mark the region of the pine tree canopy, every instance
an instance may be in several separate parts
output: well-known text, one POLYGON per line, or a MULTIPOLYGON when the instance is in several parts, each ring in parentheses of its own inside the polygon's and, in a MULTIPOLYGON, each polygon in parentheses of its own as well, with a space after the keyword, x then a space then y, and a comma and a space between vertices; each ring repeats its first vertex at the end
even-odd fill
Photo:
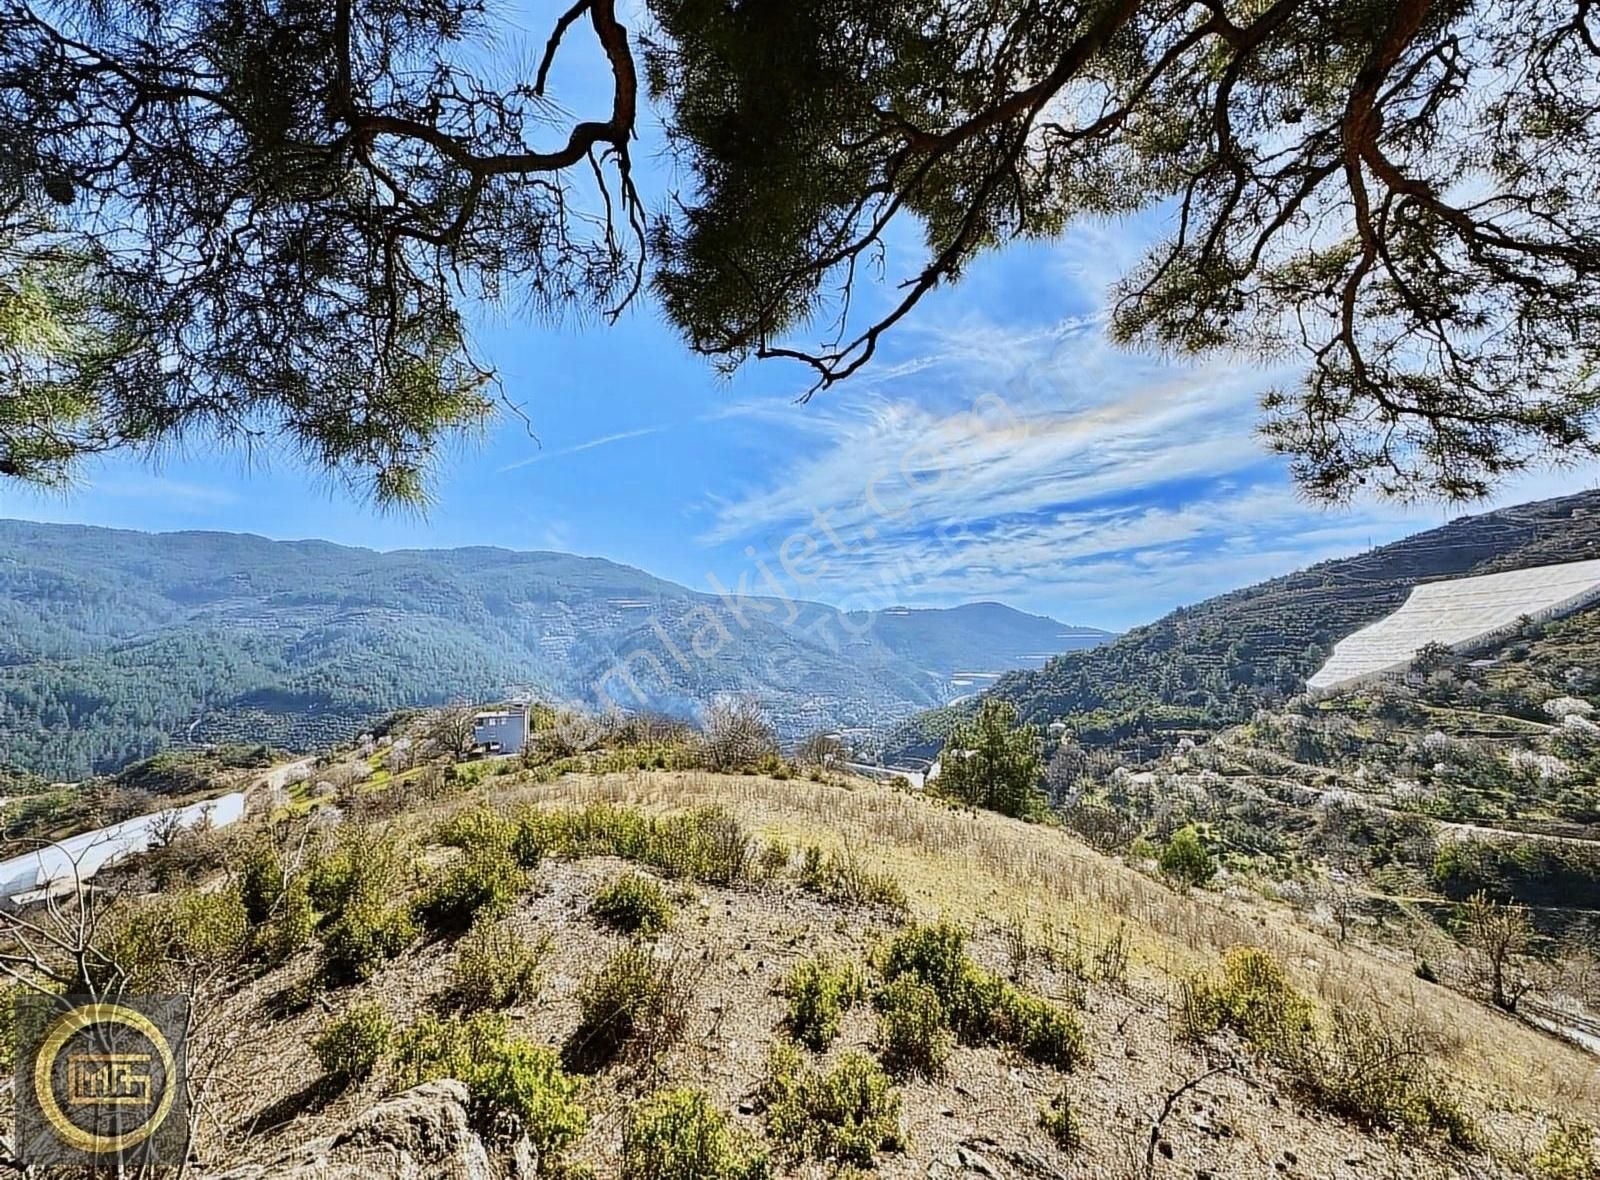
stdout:
POLYGON ((1600 190, 1593 175, 1600 115, 1600 17, 1586 0, 653 0, 642 29, 624 28, 613 0, 579 0, 549 18, 549 42, 527 62, 513 61, 483 0, 0 0, 0 474, 51 482, 90 451, 155 447, 194 432, 240 443, 286 437, 317 464, 390 501, 418 500, 440 443, 494 411, 493 372, 475 355, 464 323, 477 300, 499 301, 544 315, 614 313, 638 298, 656 299, 693 348, 726 370, 764 357, 799 362, 816 392, 858 373, 922 298, 1014 238, 1054 239, 1078 223, 1156 211, 1169 232, 1115 289, 1109 330, 1119 342, 1189 355, 1224 350, 1302 366, 1302 379, 1265 396, 1262 430, 1311 494, 1335 500, 1365 486, 1399 497, 1473 498, 1528 464, 1593 456, 1600 403, 1600 190), (580 37, 609 72, 607 101, 572 115, 547 89, 552 61, 580 37), (641 121, 659 114, 676 164, 676 189, 641 193, 631 162, 641 121), (891 300, 850 303, 884 266, 891 300))

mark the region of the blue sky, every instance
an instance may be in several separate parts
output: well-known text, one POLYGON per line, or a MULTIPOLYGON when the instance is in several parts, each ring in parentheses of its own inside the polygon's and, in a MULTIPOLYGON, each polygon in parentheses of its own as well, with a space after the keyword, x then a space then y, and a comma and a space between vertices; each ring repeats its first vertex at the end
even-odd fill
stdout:
MULTIPOLYGON (((991 598, 1072 622, 1121 629, 1153 618, 1174 606, 1440 523, 1460 511, 1366 503, 1330 510, 1305 504, 1253 432, 1259 394, 1294 375, 1227 358, 1180 363, 1114 349, 1101 331, 1106 288, 1161 230, 1159 215, 1127 224, 1082 226, 1059 243, 1022 243, 973 267, 963 284, 930 297, 858 378, 799 405, 807 376, 795 367, 759 365, 724 383, 686 350, 647 299, 615 325, 548 326, 489 309, 478 315, 478 344, 529 421, 503 415, 484 438, 445 456, 427 516, 382 515, 281 458, 254 466, 200 449, 166 458, 157 468, 124 459, 98 462, 68 494, 37 494, 0 482, 0 515, 157 530, 217 529, 390 548, 482 544, 575 551, 625 562, 699 589, 738 584, 851 606, 936 605, 991 598)), ((1495 502, 1511 503, 1595 485, 1600 472, 1592 468, 1534 474, 1504 489, 1495 502)), ((555 80, 581 114, 598 81, 593 62, 574 52, 555 80)), ((646 198, 658 202, 670 180, 651 124, 637 149, 646 198)), ((550 6, 530 6, 528 40, 544 37, 550 6)))

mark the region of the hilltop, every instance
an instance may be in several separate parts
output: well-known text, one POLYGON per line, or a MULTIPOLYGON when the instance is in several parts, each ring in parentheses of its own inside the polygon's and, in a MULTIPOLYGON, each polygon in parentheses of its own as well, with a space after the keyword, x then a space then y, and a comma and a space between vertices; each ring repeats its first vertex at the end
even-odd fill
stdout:
MULTIPOLYGON (((1302 691, 1338 639, 1393 612, 1417 582, 1588 559, 1600 554, 1600 492, 1588 492, 1462 518, 1350 558, 1333 560, 1181 608, 1093 650, 1063 654, 1037 669, 1018 670, 1001 678, 988 693, 1015 704, 1024 720, 1043 725, 1063 719, 1084 744, 1112 749, 1137 762, 1160 754, 1185 737, 1198 739, 1249 719, 1259 708, 1276 706, 1302 691)), ((932 755, 952 721, 951 712, 940 709, 899 725, 884 743, 889 759, 932 755)))
POLYGON ((743 581, 723 596, 700 593, 614 562, 566 554, 481 548, 378 552, 315 541, 281 542, 224 532, 158 534, 0 520, 0 750, 13 766, 63 778, 109 771, 170 744, 263 743, 295 751, 340 744, 397 708, 526 693, 544 700, 689 715, 718 693, 751 693, 787 737, 821 727, 877 727, 965 692, 973 673, 989 677, 1110 636, 986 602, 945 610, 842 612, 818 603, 759 596, 743 581))

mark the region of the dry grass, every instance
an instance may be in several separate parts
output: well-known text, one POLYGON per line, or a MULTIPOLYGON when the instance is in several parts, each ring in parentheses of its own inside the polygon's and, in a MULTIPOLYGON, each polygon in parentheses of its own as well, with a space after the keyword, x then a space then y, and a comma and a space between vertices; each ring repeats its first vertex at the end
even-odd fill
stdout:
MULTIPOLYGON (((571 807, 601 801, 660 813, 719 803, 765 838, 844 851, 901 881, 917 919, 950 918, 972 928, 971 954, 986 971, 1023 974, 1028 990, 1077 1006, 1093 1057, 1069 1076, 998 1045, 954 1043, 940 1069, 907 1069, 900 1080, 906 1153, 880 1156, 875 1174, 893 1180, 956 1176, 946 1162, 972 1149, 1003 1175, 1095 1176, 1115 1180, 1191 1180, 1194 1176, 1507 1177, 1542 1144, 1554 1115, 1596 1122, 1600 1084, 1595 1060, 1410 974, 1409 964, 1338 946, 1269 904, 1206 893, 1180 894, 1051 830, 879 788, 685 772, 631 772, 530 785, 510 776, 492 778, 470 796, 395 817, 394 825, 415 836, 433 832, 451 812, 469 808, 571 807), (1283 958, 1305 993, 1413 1023, 1447 1045, 1447 1068, 1469 1079, 1468 1111, 1488 1132, 1495 1154, 1464 1159, 1437 1142, 1374 1136, 1299 1101, 1283 1072, 1240 1053, 1236 1067, 1209 1074, 1229 1048, 1227 1034, 1200 1047, 1178 1040, 1170 1010, 1182 979, 1213 966, 1236 943, 1264 946, 1283 958), (1077 1142, 1070 1153, 1039 1126, 1039 1114, 1065 1083, 1071 1088, 1077 1142), (1124 927, 1130 948, 1124 973, 1118 930, 1124 927)), ((728 887, 682 879, 666 885, 677 912, 652 952, 694 984, 679 1000, 684 1024, 649 1054, 620 1054, 585 1079, 589 1128, 573 1155, 603 1179, 615 1176, 630 1111, 657 1086, 693 1084, 745 1135, 762 1129, 751 1100, 761 1086, 771 1045, 789 1039, 787 981, 800 963, 818 956, 865 967, 899 927, 883 908, 832 904, 800 888, 791 864, 778 878, 728 887)), ((272 998, 312 965, 308 955, 249 984, 230 1004, 230 1028, 244 1030, 219 1101, 198 1136, 206 1172, 335 1130, 392 1084, 384 1069, 346 1092, 317 1098, 301 1091, 318 1070, 309 1042, 329 1021, 359 1003, 379 999, 398 1031, 435 1008, 453 985, 457 946, 421 941, 366 983, 327 993, 308 1008, 285 1012, 272 998)), ((548 946, 539 982, 504 1011, 512 1034, 554 1048, 571 1042, 594 971, 628 943, 589 912, 595 892, 631 867, 612 857, 550 858, 540 864, 503 923, 508 934, 548 946)), ((821 1070, 880 1043, 877 1011, 863 1002, 842 1010, 837 1037, 810 1061, 821 1070)))
POLYGON ((1600 1116, 1600 1061, 1439 986, 1417 980, 1407 964, 1349 944, 1343 946, 1299 924, 1287 907, 1210 893, 1180 893, 1090 849, 1058 830, 968 810, 862 782, 841 786, 749 776, 727 777, 695 772, 634 772, 601 776, 573 776, 534 788, 508 785, 494 794, 497 802, 558 806, 603 801, 661 811, 722 802, 766 837, 870 854, 873 865, 899 879, 918 918, 947 917, 985 931, 1012 914, 1024 914, 1042 930, 1074 930, 1088 945, 1103 945, 1124 921, 1128 927, 1132 978, 1145 984, 1168 985, 1209 966, 1229 947, 1245 944, 1267 948, 1286 962, 1300 985, 1324 1002, 1376 1009, 1429 1032, 1487 1102, 1541 1107, 1551 1100, 1592 1119, 1600 1116))

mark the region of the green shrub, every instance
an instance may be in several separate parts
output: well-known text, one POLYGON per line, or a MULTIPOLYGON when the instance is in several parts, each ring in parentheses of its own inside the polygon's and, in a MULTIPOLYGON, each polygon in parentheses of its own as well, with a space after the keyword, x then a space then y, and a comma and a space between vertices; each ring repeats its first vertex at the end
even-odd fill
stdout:
POLYGON ((113 981, 130 992, 149 992, 176 985, 184 979, 214 973, 246 958, 251 934, 241 893, 236 887, 205 893, 190 889, 113 910, 95 944, 114 966, 91 965, 92 982, 105 986, 113 981))
POLYGON ((878 997, 879 1018, 878 1037, 880 1054, 891 1071, 919 1075, 931 1078, 941 1075, 949 1053, 951 1040, 943 1007, 935 990, 909 975, 903 975, 886 986, 878 997))
POLYGON ((1415 1028, 1392 1027, 1370 1014, 1337 1007, 1321 1025, 1311 1002, 1292 986, 1279 959, 1258 948, 1236 947, 1227 951, 1217 977, 1197 977, 1185 983, 1176 1016, 1181 1036, 1198 1041, 1223 1029, 1232 1030, 1257 1052, 1287 1072, 1292 1089, 1309 1104, 1368 1129, 1405 1133, 1437 1132, 1465 1150, 1478 1147, 1481 1136, 1431 1062, 1428 1040, 1415 1028))
POLYGON ((337 984, 368 979, 388 961, 401 953, 415 939, 417 931, 406 908, 365 897, 348 904, 324 934, 321 955, 322 974, 328 982, 337 984))
POLYGON ((281 964, 310 944, 316 930, 317 918, 303 875, 291 879, 276 901, 270 917, 255 929, 253 937, 256 950, 268 964, 281 964))
POLYGON ((1086 1039, 1080 1023, 1072 1013, 1039 997, 1024 992, 1010 985, 1004 985, 990 1033, 993 1039, 1014 1047, 1031 1060, 1069 1072, 1088 1058, 1086 1039))
POLYGON ((824 853, 820 847, 813 845, 806 848, 802 863, 800 881, 802 887, 835 904, 877 906, 897 912, 907 911, 908 902, 903 889, 893 876, 873 870, 852 850, 824 853))
POLYGON ((1189 886, 1201 886, 1210 881, 1216 872, 1216 864, 1204 845, 1197 830, 1191 826, 1182 828, 1175 833, 1160 854, 1159 865, 1162 872, 1174 880, 1189 886))
POLYGON ((467 929, 475 920, 496 921, 508 914, 516 898, 528 885, 527 874, 512 856, 509 845, 485 844, 467 848, 458 859, 439 869, 416 904, 415 915, 425 927, 437 934, 451 934, 467 929))
POLYGON ((548 937, 532 946, 505 925, 490 921, 479 921, 472 926, 457 948, 450 991, 452 1001, 468 1009, 501 1008, 536 994, 539 981, 539 968, 550 946, 548 937))
POLYGON ((363 1079, 370 1075, 389 1050, 392 1040, 392 1026, 381 1005, 369 1002, 352 1006, 346 1013, 329 1024, 313 1043, 313 1049, 325 1073, 333 1082, 346 1084, 363 1079))
POLYGON ((950 1026, 963 1041, 972 1044, 1000 1043, 1013 1047, 1039 1063, 1070 1070, 1088 1059, 1087 1044, 1080 1023, 1071 1012, 1022 990, 977 966, 965 952, 965 934, 957 927, 943 923, 905 929, 889 945, 882 959, 882 972, 889 983, 908 977, 932 990, 950 1026))
POLYGON ((621 1180, 765 1180, 771 1172, 765 1154, 746 1143, 730 1129, 728 1117, 713 1107, 704 1092, 691 1089, 678 1089, 656 1093, 629 1111, 623 1134, 621 1180))
POLYGON ((487 807, 473 807, 458 812, 444 821, 434 830, 433 839, 435 843, 468 851, 475 849, 490 848, 509 850, 520 830, 520 825, 501 812, 487 807))
POLYGON ((518 839, 525 847, 537 847, 546 854, 569 859, 602 856, 614 856, 635 861, 642 860, 652 822, 640 812, 596 802, 582 808, 529 812, 521 818, 518 839))
POLYGON ((245 852, 240 871, 240 893, 248 922, 253 926, 259 926, 267 922, 275 912, 282 898, 291 875, 276 844, 265 838, 253 843, 245 852))
POLYGON ((668 876, 721 885, 736 884, 749 878, 755 850, 749 834, 732 814, 722 807, 705 807, 662 818, 649 817, 637 811, 605 804, 591 804, 583 808, 529 813, 522 818, 518 838, 521 846, 566 858, 613 856, 651 866, 668 876))
POLYGON ((1600 1163, 1596 1154, 1594 1129, 1580 1123, 1562 1122, 1551 1129, 1541 1147, 1532 1160, 1533 1171, 1538 1180, 1600 1180, 1600 1163))
POLYGON ((788 1027, 792 1035, 803 1044, 819 1052, 826 1049, 838 1034, 842 1013, 862 996, 862 982, 855 968, 850 963, 836 963, 825 956, 799 962, 785 978, 781 990, 789 1002, 788 1027))
POLYGON ((598 892, 591 903, 590 912, 607 924, 621 931, 654 937, 666 928, 672 916, 672 906, 658 882, 635 872, 618 877, 598 892))
POLYGON ((616 952, 578 989, 579 1022, 567 1045, 567 1058, 575 1067, 594 1068, 619 1055, 626 1048, 635 1059, 651 1060, 671 1046, 681 1034, 687 1018, 687 989, 678 977, 675 964, 658 960, 647 946, 635 943, 616 952))
POLYGON ((359 825, 347 825, 341 829, 333 846, 314 858, 307 877, 307 887, 311 901, 327 926, 337 921, 347 907, 358 902, 386 901, 403 891, 410 873, 397 844, 392 838, 382 837, 359 825))
POLYGON ((1262 949, 1240 946, 1226 951, 1218 978, 1199 976, 1186 981, 1182 988, 1178 1016, 1180 1033, 1190 1040, 1200 1041, 1225 1027, 1232 1030, 1259 1052, 1272 1052, 1289 1047, 1312 1033, 1314 1007, 1289 981, 1282 962, 1262 949))
POLYGON ((665 818, 654 823, 646 859, 669 875, 720 885, 732 885, 748 879, 754 858, 753 843, 748 833, 734 816, 724 808, 712 805, 665 818))
POLYGON ((879 1150, 902 1150, 904 1146, 899 1127, 901 1096, 881 1067, 867 1055, 848 1052, 827 1072, 809 1067, 796 1048, 780 1044, 772 1048, 760 1093, 770 1138, 797 1159, 811 1158, 870 1167, 879 1150))
POLYGON ((537 867, 546 852, 544 832, 537 822, 525 817, 517 822, 515 831, 508 846, 512 857, 519 866, 530 870, 537 867))
POLYGON ((552 1164, 586 1129, 587 1113, 579 1101, 579 1083, 563 1070, 555 1050, 523 1041, 503 1041, 488 1048, 484 1056, 473 1064, 468 1081, 474 1105, 484 1114, 514 1119, 516 1128, 526 1135, 535 1147, 542 1168, 553 1171, 552 1164))
POLYGON ((566 1147, 583 1133, 588 1117, 579 1100, 579 1083, 564 1072, 553 1049, 508 1038, 506 1018, 500 1014, 478 1012, 466 1017, 425 1014, 395 1039, 395 1083, 401 1089, 439 1078, 454 1078, 468 1084, 475 1120, 487 1125, 510 1123, 504 1130, 529 1137, 544 1167, 549 1169, 566 1147))
POLYGON ((791 857, 791 851, 788 843, 780 839, 773 839, 764 843, 756 856, 756 873, 762 880, 771 880, 781 875, 788 869, 791 857))
POLYGON ((498 1013, 476 1012, 466 1016, 441 1017, 427 1012, 395 1038, 394 1059, 396 1085, 402 1089, 440 1078, 452 1078, 466 1082, 470 1081, 475 1063, 486 1060, 495 1047, 506 1040, 508 1029, 506 1018, 498 1013))
POLYGON ((1074 1152, 1082 1146, 1082 1131, 1080 1123, 1072 1105, 1069 1093, 1063 1088, 1040 1112, 1039 1125, 1064 1152, 1074 1152))
POLYGON ((966 953, 966 934, 961 928, 948 923, 911 926, 898 934, 888 945, 882 964, 882 974, 891 982, 903 976, 909 976, 933 989, 952 1024, 959 1028, 969 1017, 968 1010, 979 969, 966 953))

